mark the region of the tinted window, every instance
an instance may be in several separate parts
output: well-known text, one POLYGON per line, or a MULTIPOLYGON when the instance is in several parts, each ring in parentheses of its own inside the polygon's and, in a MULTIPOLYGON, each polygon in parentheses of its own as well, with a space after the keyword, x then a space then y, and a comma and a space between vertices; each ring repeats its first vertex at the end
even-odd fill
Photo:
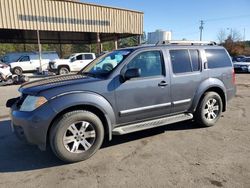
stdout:
POLYGON ((22 57, 20 61, 22 62, 26 61, 30 61, 30 60, 29 56, 26 56, 22 57))
POLYGON ((145 77, 162 75, 163 73, 163 69, 162 67, 163 63, 160 51, 149 51, 147 52, 143 52, 137 55, 127 66, 128 69, 133 68, 137 68, 141 69, 141 77, 145 77))
POLYGON ((200 62, 199 51, 197 50, 189 50, 191 58, 192 64, 192 70, 195 71, 199 71, 200 69, 200 62))
POLYGON ((250 62, 250 58, 245 58, 244 61, 246 62, 250 62))
POLYGON ((224 49, 208 49, 206 50, 205 50, 208 63, 208 68, 216 68, 225 67, 229 67, 233 66, 231 64, 231 60, 224 49))
POLYGON ((82 60, 82 58, 83 60, 82 55, 78 55, 77 57, 76 55, 76 60, 82 60))
POLYGON ((93 55, 91 54, 85 54, 84 57, 85 60, 92 60, 93 59, 93 55))
POLYGON ((173 71, 175 73, 179 73, 192 72, 191 64, 188 50, 170 50, 170 54, 171 60, 173 71))

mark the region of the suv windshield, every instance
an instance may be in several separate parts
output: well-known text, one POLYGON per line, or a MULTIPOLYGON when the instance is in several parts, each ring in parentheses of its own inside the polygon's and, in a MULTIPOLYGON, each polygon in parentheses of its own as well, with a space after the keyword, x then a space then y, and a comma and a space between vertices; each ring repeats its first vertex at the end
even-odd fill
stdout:
POLYGON ((133 50, 134 49, 124 49, 122 50, 117 50, 107 54, 105 54, 96 59, 86 67, 79 72, 80 74, 84 74, 84 73, 88 74, 105 76, 112 72, 120 63, 122 63, 133 50))

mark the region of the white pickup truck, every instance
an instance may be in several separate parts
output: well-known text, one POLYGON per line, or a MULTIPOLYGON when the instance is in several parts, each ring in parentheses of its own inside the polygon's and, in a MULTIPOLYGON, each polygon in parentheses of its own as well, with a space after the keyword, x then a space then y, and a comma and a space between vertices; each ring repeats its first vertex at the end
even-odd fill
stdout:
POLYGON ((77 53, 73 54, 65 59, 57 59, 49 62, 49 67, 48 69, 52 72, 54 72, 60 75, 67 74, 71 72, 75 72, 79 71, 85 67, 96 58, 95 54, 93 53, 77 53))

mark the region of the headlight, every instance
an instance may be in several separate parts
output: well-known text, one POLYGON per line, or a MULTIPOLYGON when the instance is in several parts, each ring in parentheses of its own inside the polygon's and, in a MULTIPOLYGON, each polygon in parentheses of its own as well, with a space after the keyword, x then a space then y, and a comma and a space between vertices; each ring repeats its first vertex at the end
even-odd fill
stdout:
POLYGON ((21 106, 20 111, 32 111, 43 105, 43 104, 47 102, 47 99, 45 97, 39 96, 27 96, 22 105, 21 106))

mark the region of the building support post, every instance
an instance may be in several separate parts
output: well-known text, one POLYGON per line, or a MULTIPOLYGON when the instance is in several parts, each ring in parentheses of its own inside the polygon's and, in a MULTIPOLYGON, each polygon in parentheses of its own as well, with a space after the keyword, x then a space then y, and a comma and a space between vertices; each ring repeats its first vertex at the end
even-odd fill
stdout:
POLYGON ((40 40, 40 34, 38 28, 37 31, 37 41, 38 39, 37 43, 38 41, 39 55, 39 71, 37 72, 41 73, 42 71, 42 61, 41 63, 42 59, 42 52, 40 40))
POLYGON ((91 54, 92 50, 92 45, 91 44, 87 45, 89 46, 89 51, 91 54))
POLYGON ((142 42, 141 38, 142 40, 142 35, 138 35, 137 38, 138 36, 137 42, 138 40, 138 46, 141 45, 142 42))
POLYGON ((100 53, 103 52, 103 43, 100 43, 100 53))
POLYGON ((118 39, 117 35, 115 35, 114 40, 114 45, 116 51, 118 48, 118 39))
POLYGON ((97 54, 98 56, 101 52, 101 44, 100 33, 97 33, 96 37, 97 41, 96 40, 97 44, 97 54))
POLYGON ((60 32, 58 32, 59 48, 60 58, 63 58, 64 53, 63 55, 63 53, 61 39, 60 32))

